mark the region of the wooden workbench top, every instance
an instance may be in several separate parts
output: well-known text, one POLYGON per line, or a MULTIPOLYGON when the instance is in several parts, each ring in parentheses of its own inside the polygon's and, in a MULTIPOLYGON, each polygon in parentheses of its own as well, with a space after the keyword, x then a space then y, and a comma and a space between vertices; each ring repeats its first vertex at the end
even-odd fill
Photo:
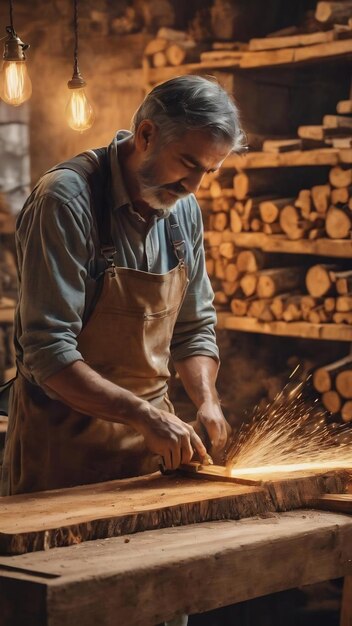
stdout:
POLYGON ((182 613, 197 613, 291 588, 343 576, 352 571, 352 517, 335 513, 300 510, 235 521, 221 521, 144 532, 126 536, 93 541, 78 545, 11 557, 0 557, 0 602, 6 626, 71 626, 77 622, 86 626, 126 624, 130 626, 151 626, 182 613))
POLYGON ((235 482, 215 481, 206 476, 201 479, 179 475, 163 476, 158 473, 138 478, 112 481, 90 485, 0 498, 0 554, 10 555, 75 544, 84 541, 110 537, 145 530, 224 519, 239 519, 269 512, 286 510, 303 507, 323 493, 344 493, 350 478, 349 473, 340 470, 316 473, 295 472, 290 475, 265 476, 265 481, 258 480, 255 486, 239 484, 235 482))

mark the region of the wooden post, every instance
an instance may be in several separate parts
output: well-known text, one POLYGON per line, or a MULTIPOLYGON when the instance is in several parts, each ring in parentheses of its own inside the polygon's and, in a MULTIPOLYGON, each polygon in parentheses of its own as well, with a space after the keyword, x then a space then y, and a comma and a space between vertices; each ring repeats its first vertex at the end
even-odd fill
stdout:
POLYGON ((352 626, 352 574, 345 576, 344 581, 342 600, 341 612, 340 621, 340 626, 352 626))

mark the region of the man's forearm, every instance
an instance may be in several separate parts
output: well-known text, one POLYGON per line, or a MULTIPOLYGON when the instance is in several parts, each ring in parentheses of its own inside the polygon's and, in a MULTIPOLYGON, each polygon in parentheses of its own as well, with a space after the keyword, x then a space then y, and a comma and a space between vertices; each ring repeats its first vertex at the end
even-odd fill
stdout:
POLYGON ((218 397, 216 387, 216 381, 218 372, 219 364, 214 358, 203 355, 199 355, 180 360, 174 363, 176 371, 179 375, 187 393, 198 409, 204 402, 212 401, 218 402, 218 397))
POLYGON ((78 411, 100 419, 129 425, 144 436, 146 447, 153 453, 159 455, 163 458, 166 469, 175 469, 182 462, 189 462, 195 450, 201 459, 206 455, 206 450, 200 438, 191 426, 183 422, 175 415, 157 408, 148 402, 141 399, 129 391, 105 379, 93 370, 83 361, 76 361, 57 373, 47 378, 43 386, 49 392, 53 392, 57 398, 69 406, 78 411))
POLYGON ((80 412, 105 420, 123 423, 139 429, 140 416, 150 408, 150 404, 129 391, 112 383, 101 376, 81 360, 74 362, 45 380, 44 385, 48 392, 54 392, 55 396, 67 405, 80 412))

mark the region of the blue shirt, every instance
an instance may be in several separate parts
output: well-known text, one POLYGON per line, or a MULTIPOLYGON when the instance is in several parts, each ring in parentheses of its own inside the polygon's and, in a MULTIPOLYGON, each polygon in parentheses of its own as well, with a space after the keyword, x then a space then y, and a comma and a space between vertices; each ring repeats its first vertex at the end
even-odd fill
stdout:
MULTIPOLYGON (((93 217, 88 184, 81 176, 71 170, 59 170, 44 174, 23 206, 17 222, 16 238, 19 272, 19 298, 15 320, 15 340, 17 357, 27 377, 40 385, 49 377, 76 360, 84 360, 77 347, 77 339, 85 319, 92 308, 97 291, 97 277, 101 271, 97 253, 99 242, 93 217)), ((205 267, 202 218, 199 206, 194 196, 190 195, 177 202, 173 211, 177 217, 186 246, 186 259, 190 283, 176 323, 170 348, 172 357, 175 361, 195 355, 207 355, 218 359, 214 327, 216 318, 213 302, 213 293, 205 267)), ((115 265, 157 273, 166 273, 176 265, 177 261, 166 230, 165 219, 155 214, 148 223, 134 210, 124 184, 118 158, 119 145, 132 135, 127 131, 119 131, 109 147, 109 164, 112 184, 111 201, 111 228, 112 240, 117 249, 115 265)))

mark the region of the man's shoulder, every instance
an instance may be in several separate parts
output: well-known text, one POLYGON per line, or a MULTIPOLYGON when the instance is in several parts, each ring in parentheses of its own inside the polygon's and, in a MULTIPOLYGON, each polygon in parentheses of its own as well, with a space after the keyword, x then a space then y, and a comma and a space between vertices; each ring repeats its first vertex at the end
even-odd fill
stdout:
POLYGON ((50 170, 41 177, 33 191, 32 198, 34 197, 39 198, 43 196, 49 196, 58 200, 59 203, 67 203, 79 196, 86 193, 89 195, 89 189, 88 182, 81 175, 74 171, 67 168, 64 169, 50 170))

